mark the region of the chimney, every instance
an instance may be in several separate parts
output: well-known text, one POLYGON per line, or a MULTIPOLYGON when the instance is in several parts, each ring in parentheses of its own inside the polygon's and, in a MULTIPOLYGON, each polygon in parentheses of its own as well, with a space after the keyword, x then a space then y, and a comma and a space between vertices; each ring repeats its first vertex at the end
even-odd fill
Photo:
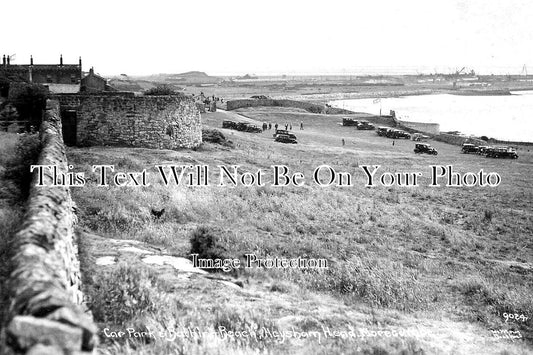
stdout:
POLYGON ((80 55, 79 60, 79 66, 81 69, 82 65, 82 60, 80 55))
POLYGON ((63 62, 62 53, 60 56, 60 66, 63 66, 63 62))
POLYGON ((31 54, 30 57, 30 65, 33 65, 33 58, 31 54))
POLYGON ((5 67, 6 63, 6 57, 4 53, 3 58, 3 63, 2 63, 5 67))
POLYGON ((10 65, 10 57, 8 54, 7 59, 7 65, 10 65))
POLYGON ((89 73, 89 75, 92 75, 90 76, 94 75, 94 71, 93 67, 91 67, 89 73))

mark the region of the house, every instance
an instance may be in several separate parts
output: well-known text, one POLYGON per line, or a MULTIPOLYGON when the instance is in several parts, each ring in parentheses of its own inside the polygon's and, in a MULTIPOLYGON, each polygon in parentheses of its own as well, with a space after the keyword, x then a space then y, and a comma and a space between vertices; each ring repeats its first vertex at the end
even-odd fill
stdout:
POLYGON ((81 92, 88 93, 100 92, 105 91, 114 91, 114 89, 109 86, 106 79, 94 73, 94 69, 92 67, 86 76, 81 79, 81 92))
POLYGON ((47 87, 51 93, 76 93, 80 91, 80 87, 82 76, 82 62, 80 56, 78 64, 63 64, 63 58, 61 54, 59 64, 34 64, 33 57, 30 57, 30 64, 18 65, 20 64, 11 64, 9 56, 3 55, 2 64, 0 67, 0 76, 3 76, 11 82, 21 82, 41 84, 47 87))

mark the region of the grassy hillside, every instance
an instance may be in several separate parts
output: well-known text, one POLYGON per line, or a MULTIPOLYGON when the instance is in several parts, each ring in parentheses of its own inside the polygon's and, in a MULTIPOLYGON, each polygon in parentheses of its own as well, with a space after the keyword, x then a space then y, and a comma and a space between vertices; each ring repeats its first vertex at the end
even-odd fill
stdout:
POLYGON ((73 188, 73 196, 79 207, 80 228, 106 239, 82 239, 82 259, 90 305, 101 328, 159 330, 195 327, 207 332, 268 329, 310 334, 308 339, 232 337, 199 338, 189 337, 160 338, 123 336, 115 339, 102 333, 102 352, 151 354, 172 353, 280 353, 451 354, 525 354, 533 350, 533 240, 533 192, 530 187, 533 153, 521 148, 519 160, 498 160, 459 153, 459 147, 431 141, 440 153, 436 156, 413 154, 413 142, 379 137, 374 132, 341 126, 342 118, 280 108, 238 110, 249 118, 222 112, 204 114, 203 121, 207 128, 219 128, 234 144, 234 148, 206 143, 198 150, 166 151, 132 148, 69 148, 69 163, 90 178, 86 187, 73 188), (109 266, 96 266, 90 254, 111 255, 111 240, 136 240, 178 256, 189 257, 193 235, 203 251, 221 258, 241 258, 248 253, 274 258, 325 258, 329 266, 328 270, 246 268, 214 275, 242 282, 242 288, 162 268, 154 268, 133 257, 109 266), (429 187, 431 165, 453 165, 454 172, 497 172, 502 178, 498 187, 429 187), (154 166, 160 164, 209 165, 211 186, 164 186, 154 166), (254 122, 291 123, 300 143, 292 146, 272 141, 272 131, 255 134, 220 129, 223 119, 240 119, 254 122), (98 187, 92 164, 114 164, 117 171, 129 172, 147 170, 150 187, 98 187), (393 186, 366 187, 363 166, 381 165, 377 172, 421 172, 417 187, 393 186), (263 170, 266 186, 218 186, 218 165, 240 165, 241 172, 263 170), (352 175, 352 186, 319 186, 312 181, 313 170, 323 164, 352 175), (305 174, 305 186, 272 187, 271 165, 285 165, 292 171, 305 174), (359 337, 335 336, 330 332, 355 330, 359 337), (520 334, 521 339, 504 339, 498 334, 520 334), (164 209, 164 214, 156 218, 152 211, 164 209), (510 319, 508 315, 517 313, 522 319, 510 319))

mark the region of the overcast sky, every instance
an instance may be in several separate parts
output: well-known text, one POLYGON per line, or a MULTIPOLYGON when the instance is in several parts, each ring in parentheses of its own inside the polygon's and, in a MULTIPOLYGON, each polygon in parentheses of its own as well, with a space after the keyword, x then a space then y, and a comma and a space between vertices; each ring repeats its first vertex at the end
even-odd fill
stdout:
POLYGON ((254 74, 355 74, 363 72, 444 72, 467 67, 482 73, 520 73, 524 64, 533 75, 533 0, 388 0, 344 1, 238 0, 170 1, 156 0, 144 1, 90 0, 39 0, 35 1, 7 1, 1 5, 0 54, 16 54, 14 64, 27 64, 32 53, 35 64, 57 63, 62 53, 65 63, 76 63, 82 56, 84 71, 93 66, 101 75, 126 74, 176 73, 194 70, 204 71, 211 75, 254 74))

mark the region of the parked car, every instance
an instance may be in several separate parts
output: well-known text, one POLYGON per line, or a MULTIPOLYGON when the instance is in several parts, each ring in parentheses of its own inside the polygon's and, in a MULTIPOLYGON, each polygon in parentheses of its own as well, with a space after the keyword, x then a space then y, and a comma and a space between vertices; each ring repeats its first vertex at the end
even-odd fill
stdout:
POLYGON ((222 128, 235 129, 236 129, 237 122, 231 121, 226 120, 222 122, 222 128))
POLYGON ((280 134, 276 136, 275 141, 277 142, 293 144, 297 144, 297 141, 295 136, 291 134, 280 134))
POLYGON ((412 136, 412 140, 415 141, 423 141, 429 138, 429 136, 424 135, 420 133, 414 133, 412 136))
POLYGON ((404 131, 400 130, 395 130, 393 134, 392 138, 397 139, 405 138, 406 139, 410 139, 411 137, 412 136, 408 133, 404 131))
POLYGON ((276 138, 280 135, 286 135, 294 139, 296 139, 296 136, 288 131, 289 130, 282 130, 278 129, 274 135, 273 133, 273 137, 276 138))
POLYGON ((387 136, 387 133, 392 129, 388 127, 384 127, 382 126, 377 128, 376 133, 380 136, 387 136))
POLYGON ((415 145, 414 152, 418 154, 424 153, 433 155, 437 155, 438 153, 436 149, 429 144, 425 143, 416 143, 415 145))
POLYGON ((478 149, 477 154, 480 155, 486 155, 488 151, 493 149, 493 147, 489 146, 479 146, 478 149))
POLYGON ((343 118, 343 126, 357 126, 359 123, 359 121, 351 118, 345 118, 347 117, 343 118))
POLYGON ((470 153, 478 153, 479 149, 479 147, 473 144, 469 143, 464 143, 463 146, 462 144, 461 153, 465 154, 470 153))
POLYGON ((367 121, 359 121, 359 123, 357 125, 357 129, 360 130, 374 130, 375 128, 375 126, 367 121))
POLYGON ((261 128, 254 124, 248 123, 244 123, 243 125, 243 129, 239 129, 246 132, 255 133, 262 133, 263 131, 261 128))
POLYGON ((498 147, 490 149, 489 149, 486 154, 487 157, 494 158, 506 158, 517 159, 518 155, 515 149, 510 147, 498 147))

